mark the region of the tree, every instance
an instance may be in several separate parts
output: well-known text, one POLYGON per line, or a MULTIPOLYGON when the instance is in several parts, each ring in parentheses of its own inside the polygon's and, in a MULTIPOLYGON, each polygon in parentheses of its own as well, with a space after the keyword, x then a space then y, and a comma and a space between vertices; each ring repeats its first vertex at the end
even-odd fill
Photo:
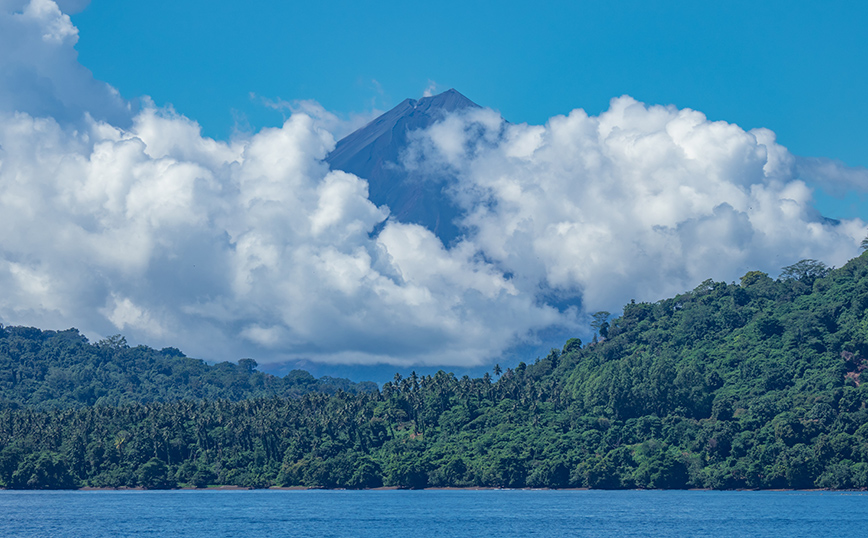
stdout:
POLYGON ((28 455, 20 464, 12 476, 10 486, 15 489, 71 489, 76 487, 75 479, 71 474, 66 461, 56 453, 43 452, 28 455))
POLYGON ((868 250, 868 236, 866 236, 861 242, 860 247, 862 251, 868 250))
POLYGON ((383 483, 382 478, 382 472, 379 465, 372 459, 367 456, 363 456, 354 461, 354 470, 346 485, 350 488, 357 489, 374 488, 381 487, 383 483))
POLYGON ((137 474, 140 484, 146 489, 167 489, 174 486, 168 479, 168 470, 166 464, 157 458, 153 458, 140 466, 137 474))
POLYGON ((591 323, 591 328, 602 337, 606 338, 608 334, 609 324, 607 320, 611 314, 607 311, 599 311, 593 314, 593 320, 591 323))
POLYGON ((248 373, 252 373, 257 369, 258 363, 254 360, 250 358, 243 358, 238 361, 239 367, 244 371, 248 373))
POLYGON ((97 347, 115 350, 127 349, 129 347, 125 338, 125 337, 120 334, 116 334, 108 337, 97 342, 97 347))
POLYGON ((812 286, 814 280, 825 277, 831 270, 822 262, 812 259, 803 259, 796 263, 782 268, 782 272, 780 276, 780 280, 798 280, 812 286))
POLYGON ((767 274, 761 271, 755 271, 750 271, 740 278, 740 283, 742 287, 748 287, 758 282, 765 280, 769 278, 767 274))
POLYGON ((565 344, 563 349, 563 353, 567 353, 581 350, 582 346, 582 341, 578 338, 570 338, 565 344))

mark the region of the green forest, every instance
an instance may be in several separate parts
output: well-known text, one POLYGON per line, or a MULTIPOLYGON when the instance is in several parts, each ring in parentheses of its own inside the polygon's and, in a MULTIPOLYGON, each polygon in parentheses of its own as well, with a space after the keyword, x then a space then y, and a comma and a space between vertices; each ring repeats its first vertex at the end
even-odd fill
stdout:
POLYGON ((75 330, 56 332, 18 327, 0 329, 0 487, 22 489, 97 487, 171 488, 222 485, 345 488, 402 487, 697 488, 868 488, 868 251, 835 270, 809 259, 785 268, 777 280, 761 272, 749 272, 736 283, 705 281, 693 290, 655 303, 629 303, 619 318, 597 313, 591 343, 573 339, 542 357, 474 379, 441 372, 431 376, 397 376, 381 387, 293 372, 282 379, 259 372, 253 359, 212 365, 186 357, 176 349, 131 348, 118 336, 91 345, 75 330))
POLYGON ((282 378, 256 371, 258 364, 248 357, 235 363, 226 362, 210 365, 201 360, 189 358, 176 348, 165 348, 158 351, 145 346, 129 347, 120 334, 92 344, 74 328, 64 331, 44 331, 28 327, 0 327, 0 408, 28 408, 47 409, 94 405, 112 405, 189 400, 222 399, 234 401, 259 397, 296 397, 311 392, 335 393, 341 391, 353 393, 377 391, 377 384, 370 382, 354 383, 346 379, 327 377, 316 379, 306 371, 294 370, 282 378))

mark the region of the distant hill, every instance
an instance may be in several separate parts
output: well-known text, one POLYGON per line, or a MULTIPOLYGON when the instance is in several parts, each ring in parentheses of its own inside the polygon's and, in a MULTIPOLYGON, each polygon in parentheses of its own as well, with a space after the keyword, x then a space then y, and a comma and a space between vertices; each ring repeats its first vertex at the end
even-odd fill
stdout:
POLYGON ((235 401, 257 397, 296 397, 312 392, 332 394, 340 390, 352 393, 376 391, 378 386, 372 382, 355 383, 348 380, 328 377, 317 379, 303 370, 294 370, 282 378, 256 371, 257 363, 251 359, 242 359, 238 364, 226 362, 210 365, 204 361, 187 357, 179 349, 167 348, 158 351, 145 346, 129 347, 120 335, 92 344, 74 328, 64 331, 45 331, 35 328, 0 325, 0 408, 32 407, 41 408, 177 401, 186 400, 222 399, 235 401))
POLYGON ((453 220, 460 214, 458 209, 443 190, 453 178, 424 176, 408 170, 402 165, 401 158, 409 143, 409 133, 429 127, 445 117, 448 113, 480 107, 453 89, 437 95, 416 100, 407 99, 394 108, 338 142, 337 146, 326 158, 332 169, 348 172, 369 180, 369 197, 377 205, 389 205, 392 217, 402 222, 419 224, 431 230, 447 244, 459 235, 459 231, 453 220))

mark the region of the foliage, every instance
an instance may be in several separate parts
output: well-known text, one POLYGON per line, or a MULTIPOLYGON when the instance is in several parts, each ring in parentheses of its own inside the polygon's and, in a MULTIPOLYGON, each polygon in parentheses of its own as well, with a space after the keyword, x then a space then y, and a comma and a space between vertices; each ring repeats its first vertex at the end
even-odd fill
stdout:
MULTIPOLYGON (((606 340, 586 345, 575 339, 537 361, 476 379, 440 372, 432 376, 397 376, 378 391, 328 394, 310 392, 290 399, 281 394, 230 401, 207 396, 120 402, 116 405, 38 406, 0 410, 0 485, 12 488, 77 487, 164 487, 227 484, 251 487, 281 486, 367 488, 381 485, 414 488, 434 486, 644 488, 868 488, 868 272, 867 252, 839 269, 776 279, 751 271, 737 285, 706 281, 692 291, 656 303, 629 303, 621 316, 610 321, 606 340)), ((116 342, 105 347, 125 360, 132 351, 116 342)), ((51 398, 61 401, 79 385, 73 384, 51 398)), ((39 353, 15 355, 26 365, 39 353)), ((53 346, 53 356, 60 361, 62 346, 53 346)), ((21 346, 27 339, 2 337, 21 346)), ((255 374, 242 367, 248 382, 255 374)))
POLYGON ((4 327, 0 324, 0 407, 70 407, 90 405, 117 405, 125 403, 211 399, 226 399, 235 401, 248 398, 277 396, 296 397, 309 392, 356 392, 376 390, 376 385, 369 382, 357 384, 345 379, 326 377, 317 380, 306 371, 294 370, 282 378, 256 371, 257 363, 251 358, 242 358, 237 364, 226 362, 210 365, 201 360, 189 358, 176 348, 165 348, 159 351, 144 346, 130 347, 120 334, 92 344, 74 328, 64 331, 47 331, 26 327, 4 327))

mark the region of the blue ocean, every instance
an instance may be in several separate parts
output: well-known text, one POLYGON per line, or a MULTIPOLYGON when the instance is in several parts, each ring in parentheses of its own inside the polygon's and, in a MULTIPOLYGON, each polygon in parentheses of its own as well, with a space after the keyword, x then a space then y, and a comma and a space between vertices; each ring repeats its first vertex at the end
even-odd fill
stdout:
POLYGON ((528 536, 625 537, 864 537, 868 531, 868 492, 580 491, 490 490, 360 491, 284 491, 272 490, 230 491, 184 490, 180 491, 116 491, 0 492, 0 535, 7 537, 232 537, 236 536, 355 537, 429 536, 434 537, 524 537, 528 536))

